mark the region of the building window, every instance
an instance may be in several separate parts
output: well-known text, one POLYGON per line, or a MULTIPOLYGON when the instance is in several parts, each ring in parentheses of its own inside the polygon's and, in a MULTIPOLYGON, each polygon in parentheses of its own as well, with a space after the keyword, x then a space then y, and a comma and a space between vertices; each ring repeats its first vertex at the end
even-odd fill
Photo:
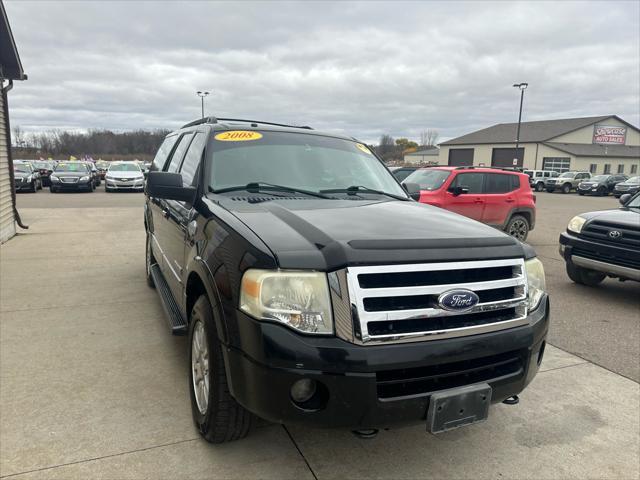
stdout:
POLYGON ((590 164, 590 168, 589 170, 591 174, 595 174, 597 171, 597 164, 590 164))
POLYGON ((632 164, 630 173, 632 174, 636 174, 638 169, 638 165, 636 164, 632 164))
POLYGON ((606 174, 610 174, 611 172, 611 164, 605 164, 603 173, 606 174))
POLYGON ((548 170, 555 171, 561 173, 565 172, 570 171, 570 157, 543 157, 543 170, 548 170))
POLYGON ((624 164, 618 164, 617 171, 618 174, 623 174, 624 172, 624 164))

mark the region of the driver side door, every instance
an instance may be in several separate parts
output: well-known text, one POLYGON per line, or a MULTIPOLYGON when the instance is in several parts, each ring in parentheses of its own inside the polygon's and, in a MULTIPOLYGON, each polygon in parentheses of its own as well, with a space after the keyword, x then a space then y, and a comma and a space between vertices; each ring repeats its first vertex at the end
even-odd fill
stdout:
POLYGON ((444 205, 446 209, 473 219, 480 221, 482 220, 485 203, 483 192, 485 177, 484 173, 475 172, 459 173, 451 183, 450 188, 455 187, 462 187, 468 189, 468 193, 462 193, 458 195, 454 195, 450 190, 445 193, 447 199, 444 205))

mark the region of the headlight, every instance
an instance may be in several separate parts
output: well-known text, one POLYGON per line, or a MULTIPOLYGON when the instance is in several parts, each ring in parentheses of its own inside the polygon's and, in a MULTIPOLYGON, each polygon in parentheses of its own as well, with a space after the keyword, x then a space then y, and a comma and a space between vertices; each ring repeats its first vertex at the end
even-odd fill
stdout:
POLYGON ((327 279, 326 274, 317 272, 256 270, 247 270, 243 276, 240 297, 240 309, 258 319, 277 321, 304 333, 327 334, 333 333, 333 323, 327 279))
POLYGON ((55 175, 51 174, 50 177, 51 180, 55 181, 59 181, 59 177, 55 175))
POLYGON ((90 177, 88 176, 84 176, 80 178, 79 181, 88 181, 90 177))
POLYGON ((584 224, 586 220, 586 219, 580 216, 574 216, 570 221, 567 227, 568 230, 576 233, 580 233, 584 224))
POLYGON ((538 306, 542 297, 546 290, 546 285, 544 269, 541 261, 536 258, 525 261, 528 290, 528 307, 529 311, 535 310, 538 306))
POLYGON ((33 176, 31 175, 30 175, 26 177, 26 182, 31 182, 33 180, 33 176))

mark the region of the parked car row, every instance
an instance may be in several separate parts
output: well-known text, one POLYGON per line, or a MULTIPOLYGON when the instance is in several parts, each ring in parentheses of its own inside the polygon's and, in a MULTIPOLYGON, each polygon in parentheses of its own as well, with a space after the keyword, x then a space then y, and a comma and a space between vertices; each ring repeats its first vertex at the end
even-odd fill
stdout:
POLYGON ((49 186, 51 193, 56 193, 64 191, 81 191, 92 192, 105 180, 105 192, 111 192, 119 190, 143 191, 145 182, 143 171, 139 163, 134 161, 110 162, 105 171, 105 166, 83 161, 64 161, 55 163, 41 162, 14 161, 14 175, 16 192, 25 190, 35 192, 45 185, 49 186))

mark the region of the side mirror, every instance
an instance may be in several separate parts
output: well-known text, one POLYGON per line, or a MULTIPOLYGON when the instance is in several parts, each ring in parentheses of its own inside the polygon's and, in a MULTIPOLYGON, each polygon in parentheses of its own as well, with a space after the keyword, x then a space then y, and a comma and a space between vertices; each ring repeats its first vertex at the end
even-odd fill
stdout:
POLYGON ((467 194, 469 191, 468 187, 460 186, 453 186, 447 190, 455 196, 457 196, 463 194, 467 194))
POLYGON ((181 174, 179 173, 161 172, 155 171, 149 173, 147 179, 146 187, 148 195, 152 197, 181 201, 192 203, 195 199, 196 187, 184 187, 181 174))
POLYGON ((420 185, 416 183, 402 183, 402 186, 412 199, 417 200, 419 200, 420 196, 420 185))
POLYGON ((623 194, 619 199, 620 204, 624 206, 627 202, 628 203, 632 196, 632 194, 626 193, 628 194, 623 194))

